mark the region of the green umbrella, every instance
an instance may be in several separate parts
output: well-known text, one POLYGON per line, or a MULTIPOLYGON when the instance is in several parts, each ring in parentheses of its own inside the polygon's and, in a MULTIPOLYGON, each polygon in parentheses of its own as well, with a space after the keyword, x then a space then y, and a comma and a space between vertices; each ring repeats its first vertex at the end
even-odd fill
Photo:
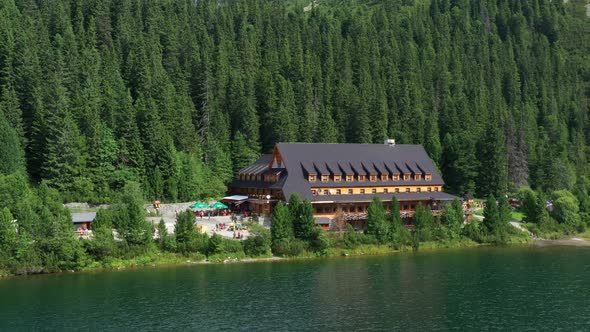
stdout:
POLYGON ((206 203, 199 201, 190 206, 190 208, 195 209, 207 209, 208 207, 208 205, 206 203))
POLYGON ((218 201, 211 205, 211 208, 216 209, 227 209, 228 207, 228 206, 218 201))

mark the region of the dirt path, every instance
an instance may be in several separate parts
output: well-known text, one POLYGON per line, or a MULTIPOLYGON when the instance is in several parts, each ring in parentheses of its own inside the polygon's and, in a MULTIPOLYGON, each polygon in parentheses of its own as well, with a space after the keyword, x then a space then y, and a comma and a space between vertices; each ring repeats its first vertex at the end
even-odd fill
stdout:
POLYGON ((590 240, 573 237, 573 238, 568 239, 556 240, 536 240, 534 241, 534 245, 539 247, 554 246, 567 246, 586 247, 590 247, 590 240))

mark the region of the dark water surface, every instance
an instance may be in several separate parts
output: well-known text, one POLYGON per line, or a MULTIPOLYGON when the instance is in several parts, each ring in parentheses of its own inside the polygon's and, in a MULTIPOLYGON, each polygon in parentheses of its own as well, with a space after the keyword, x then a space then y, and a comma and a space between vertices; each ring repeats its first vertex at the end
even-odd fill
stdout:
POLYGON ((485 248, 431 252, 380 257, 340 258, 282 262, 154 268, 113 272, 81 273, 12 278, 0 281, 0 331, 29 330, 136 331, 153 330, 184 330, 203 331, 226 330, 270 331, 289 330, 321 330, 340 331, 363 330, 457 330, 466 331, 483 330, 538 331, 573 330, 590 331, 590 248, 550 247, 546 248, 485 248))

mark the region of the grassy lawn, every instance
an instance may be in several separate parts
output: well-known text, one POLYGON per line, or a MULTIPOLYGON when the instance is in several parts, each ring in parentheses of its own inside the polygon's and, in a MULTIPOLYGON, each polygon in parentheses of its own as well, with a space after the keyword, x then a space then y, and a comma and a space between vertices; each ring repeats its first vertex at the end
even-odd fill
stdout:
POLYGON ((513 219, 511 220, 522 221, 524 217, 524 215, 522 212, 516 211, 512 211, 511 217, 513 219))

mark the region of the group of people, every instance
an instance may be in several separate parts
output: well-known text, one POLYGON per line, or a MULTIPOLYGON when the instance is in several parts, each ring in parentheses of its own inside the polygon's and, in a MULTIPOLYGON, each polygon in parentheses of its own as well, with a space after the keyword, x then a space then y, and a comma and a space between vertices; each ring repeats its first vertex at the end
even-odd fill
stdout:
POLYGON ((226 224, 224 223, 216 223, 215 227, 216 229, 216 231, 222 230, 226 228, 226 224))

